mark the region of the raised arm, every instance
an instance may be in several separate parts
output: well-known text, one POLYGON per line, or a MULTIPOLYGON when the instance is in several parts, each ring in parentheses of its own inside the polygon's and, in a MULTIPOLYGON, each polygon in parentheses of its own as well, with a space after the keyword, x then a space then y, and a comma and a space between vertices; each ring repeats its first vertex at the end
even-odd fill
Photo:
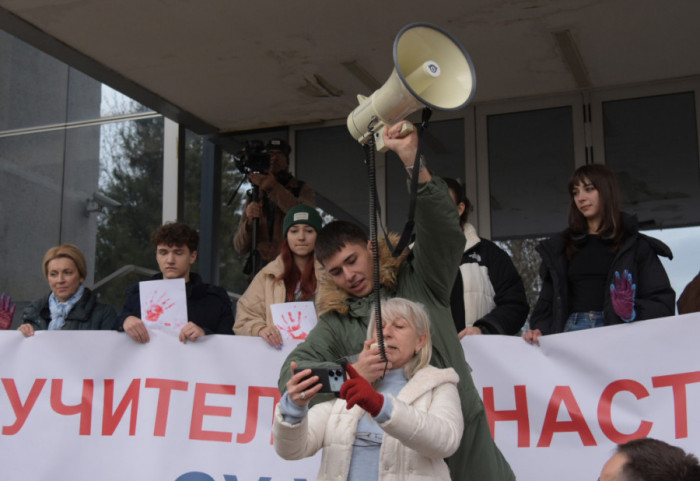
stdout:
MULTIPOLYGON (((419 187, 415 215, 415 236, 413 267, 424 283, 426 287, 440 304, 448 305, 452 286, 454 282, 464 246, 464 235, 459 225, 458 213, 445 182, 441 179, 432 176, 427 167, 420 167, 418 174, 419 187)), ((383 134, 385 145, 397 154, 407 171, 409 180, 416 173, 412 171, 418 146, 418 137, 415 131, 401 134, 405 131, 404 121, 384 130, 383 134)))

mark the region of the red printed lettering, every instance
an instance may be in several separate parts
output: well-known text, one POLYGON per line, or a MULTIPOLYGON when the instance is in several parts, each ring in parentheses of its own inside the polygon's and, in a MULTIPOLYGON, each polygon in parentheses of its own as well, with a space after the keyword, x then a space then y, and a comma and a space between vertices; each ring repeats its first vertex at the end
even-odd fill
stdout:
MULTIPOLYGON (((274 411, 281 397, 279 390, 273 387, 269 387, 249 386, 248 395, 248 401, 246 419, 246 424, 244 432, 237 435, 236 442, 242 444, 251 442, 255 437, 257 429, 257 424, 259 416, 259 406, 261 397, 268 397, 273 398, 273 416, 271 419, 271 426, 274 419, 274 411)), ((270 442, 272 445, 272 435, 270 442)))
POLYGON ((625 391, 632 393, 638 400, 650 396, 648 391, 641 383, 631 380, 626 380, 618 380, 611 383, 604 389, 599 402, 597 411, 598 421, 602 431, 611 441, 617 444, 622 444, 633 439, 645 437, 650 433, 653 423, 645 420, 641 422, 638 429, 634 432, 630 434, 625 434, 618 431, 614 426, 612 420, 612 404, 614 396, 620 392, 625 391))
POLYGON ((129 436, 135 435, 139 396, 140 379, 134 379, 130 384, 115 412, 113 411, 114 397, 114 379, 106 379, 104 383, 105 388, 104 397, 102 435, 112 435, 125 413, 127 408, 131 407, 131 411, 129 427, 129 436))
POLYGON ((684 438, 688 437, 687 404, 687 395, 686 386, 687 384, 700 382, 700 370, 692 372, 670 375, 652 377, 652 384, 654 388, 665 387, 672 387, 674 400, 675 424, 675 432, 676 439, 684 438))
POLYGON ((518 447, 530 447, 530 428, 526 390, 526 386, 522 385, 514 385, 515 403, 515 410, 501 410, 497 411, 495 408, 494 391, 493 387, 484 387, 483 394, 483 401, 490 429, 493 437, 495 437, 495 421, 514 421, 517 423, 518 435, 518 447))
POLYGON ((544 421, 541 436, 536 447, 550 447, 554 432, 578 432, 584 446, 595 446, 596 442, 583 416, 579 406, 569 386, 556 386, 550 399, 544 421), (570 421, 558 421, 557 418, 560 407, 563 403, 570 417, 570 421))
POLYGON ((203 429, 203 420, 204 416, 211 416, 230 417, 232 412, 232 408, 228 407, 205 405, 207 393, 220 394, 235 395, 236 387, 231 385, 225 385, 201 383, 197 383, 195 387, 194 401, 190 432, 190 439, 206 440, 224 442, 232 442, 232 433, 228 432, 208 431, 203 429))
POLYGON ((25 403, 22 403, 14 381, 15 379, 3 378, 2 383, 7 393, 10 402, 16 417, 15 423, 10 426, 3 426, 2 431, 2 435, 14 435, 21 429, 29 415, 41 391, 46 383, 47 379, 36 379, 28 395, 25 403))
POLYGON ((53 410, 57 413, 63 415, 71 415, 80 414, 80 420, 79 435, 90 435, 91 431, 92 404, 94 388, 94 381, 90 379, 84 379, 81 400, 80 404, 72 405, 67 405, 62 402, 62 395, 63 379, 53 379, 51 385, 50 403, 53 410))
POLYGON ((188 383, 184 381, 179 381, 164 379, 152 378, 148 378, 145 382, 145 388, 155 388, 159 390, 158 402, 154 430, 154 436, 165 436, 171 395, 172 390, 183 391, 188 391, 188 383))

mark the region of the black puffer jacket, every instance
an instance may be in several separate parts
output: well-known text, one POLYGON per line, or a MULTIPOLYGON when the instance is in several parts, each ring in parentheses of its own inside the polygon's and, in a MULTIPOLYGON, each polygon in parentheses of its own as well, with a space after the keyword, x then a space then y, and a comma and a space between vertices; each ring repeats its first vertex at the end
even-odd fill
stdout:
MULTIPOLYGON (((66 317, 65 324, 61 329, 66 330, 107 330, 112 329, 114 321, 117 315, 112 306, 97 302, 97 297, 89 288, 84 288, 83 296, 73 307, 66 317)), ((49 307, 49 293, 47 295, 29 304, 22 313, 22 322, 31 324, 35 330, 47 330, 51 319, 49 307)))
MULTIPOLYGON (((615 270, 621 273, 626 269, 631 273, 633 281, 637 286, 635 302, 636 320, 643 320, 671 316, 675 314, 675 294, 665 270, 658 257, 660 255, 672 259, 672 253, 669 247, 660 240, 640 233, 635 218, 627 214, 623 214, 623 224, 626 240, 615 256, 607 277, 607 285, 613 284, 615 270)), ((567 276, 568 264, 565 251, 566 243, 564 234, 559 234, 541 242, 536 249, 542 258, 541 272, 542 288, 530 320, 530 329, 540 329, 544 335, 563 332, 569 313, 569 297, 567 276)), ((614 311, 608 289, 606 289, 603 308, 605 325, 619 324, 623 322, 614 311)))

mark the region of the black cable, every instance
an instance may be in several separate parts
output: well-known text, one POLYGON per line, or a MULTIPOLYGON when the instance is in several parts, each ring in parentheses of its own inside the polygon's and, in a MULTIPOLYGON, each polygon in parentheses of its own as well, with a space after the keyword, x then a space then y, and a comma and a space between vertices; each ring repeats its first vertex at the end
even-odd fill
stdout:
POLYGON ((376 184, 375 144, 372 126, 369 126, 369 143, 364 146, 365 157, 367 162, 370 190, 369 194, 370 240, 373 252, 373 287, 376 337, 380 355, 385 364, 383 377, 386 372, 388 365, 388 360, 386 356, 383 333, 383 326, 381 313, 380 294, 381 289, 380 280, 380 265, 379 261, 380 257, 377 235, 376 184))
POLYGON ((398 257, 409 244, 412 236, 415 224, 414 217, 417 198, 418 179, 421 159, 422 155, 422 137, 424 132, 428 127, 430 118, 433 111, 426 106, 422 111, 421 123, 418 132, 418 143, 412 171, 408 217, 407 221, 405 225, 397 245, 393 246, 385 231, 385 239, 393 257, 398 257))

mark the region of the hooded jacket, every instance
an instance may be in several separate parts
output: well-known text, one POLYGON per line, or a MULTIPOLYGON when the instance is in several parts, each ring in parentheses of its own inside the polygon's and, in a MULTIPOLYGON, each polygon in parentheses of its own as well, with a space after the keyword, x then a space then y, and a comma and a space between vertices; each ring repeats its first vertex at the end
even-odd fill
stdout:
MULTIPOLYGON (((493 441, 481 399, 473 383, 450 312, 450 294, 464 246, 464 235, 459 227, 456 209, 443 180, 434 176, 431 181, 419 185, 415 216, 416 240, 411 254, 395 258, 391 257, 386 246, 380 246, 380 280, 382 297, 403 297, 423 304, 431 321, 431 337, 433 345, 431 364, 439 368, 453 367, 460 378, 458 387, 465 426, 460 448, 447 460, 453 480, 506 481, 515 479, 510 467, 493 441)), ((290 363, 293 359, 302 367, 327 364, 343 360, 360 352, 367 335, 367 329, 373 297, 353 298, 337 286, 323 269, 320 275, 317 307, 320 317, 317 325, 286 359, 280 374, 279 387, 283 393, 290 375, 290 363)), ((317 396, 313 400, 327 400, 333 398, 317 396)))
MULTIPOLYGON (((114 321, 117 316, 112 306, 97 302, 97 297, 89 288, 85 288, 82 296, 67 315, 62 330, 108 330, 112 329, 114 321)), ((35 330, 47 330, 51 319, 49 307, 49 294, 44 297, 34 301, 25 308, 22 314, 22 323, 30 323, 35 330)))
MULTIPOLYGON (((626 269, 632 276, 632 282, 637 285, 635 301, 636 321, 671 316, 675 314, 675 294, 665 270, 658 257, 660 255, 672 259, 672 253, 669 247, 661 241, 639 232, 636 219, 628 214, 623 214, 623 228, 625 232, 625 241, 615 255, 607 276, 607 286, 614 283, 615 271, 621 273, 626 269)), ((568 260, 566 254, 566 240, 563 233, 544 240, 536 248, 542 259, 540 273, 542 280, 542 286, 539 297, 530 320, 530 329, 539 329, 545 335, 563 332, 569 313, 568 260)), ((619 324, 625 322, 614 312, 609 289, 605 289, 603 314, 605 325, 619 324)))
MULTIPOLYGON (((396 398, 392 397, 393 411, 389 420, 380 424, 385 433, 380 451, 379 466, 379 481, 450 480, 449 472, 443 459, 453 454, 459 445, 463 427, 458 393, 456 387, 459 378, 453 369, 438 369, 428 365, 416 373, 401 390, 396 398)), ((353 443, 359 420, 366 412, 357 405, 347 411, 345 399, 315 404, 299 424, 291 424, 284 421, 278 405, 273 426, 273 435, 276 450, 282 458, 296 460, 314 455, 319 449, 323 448, 321 465, 317 480, 343 480, 348 478, 353 448, 353 443)))

